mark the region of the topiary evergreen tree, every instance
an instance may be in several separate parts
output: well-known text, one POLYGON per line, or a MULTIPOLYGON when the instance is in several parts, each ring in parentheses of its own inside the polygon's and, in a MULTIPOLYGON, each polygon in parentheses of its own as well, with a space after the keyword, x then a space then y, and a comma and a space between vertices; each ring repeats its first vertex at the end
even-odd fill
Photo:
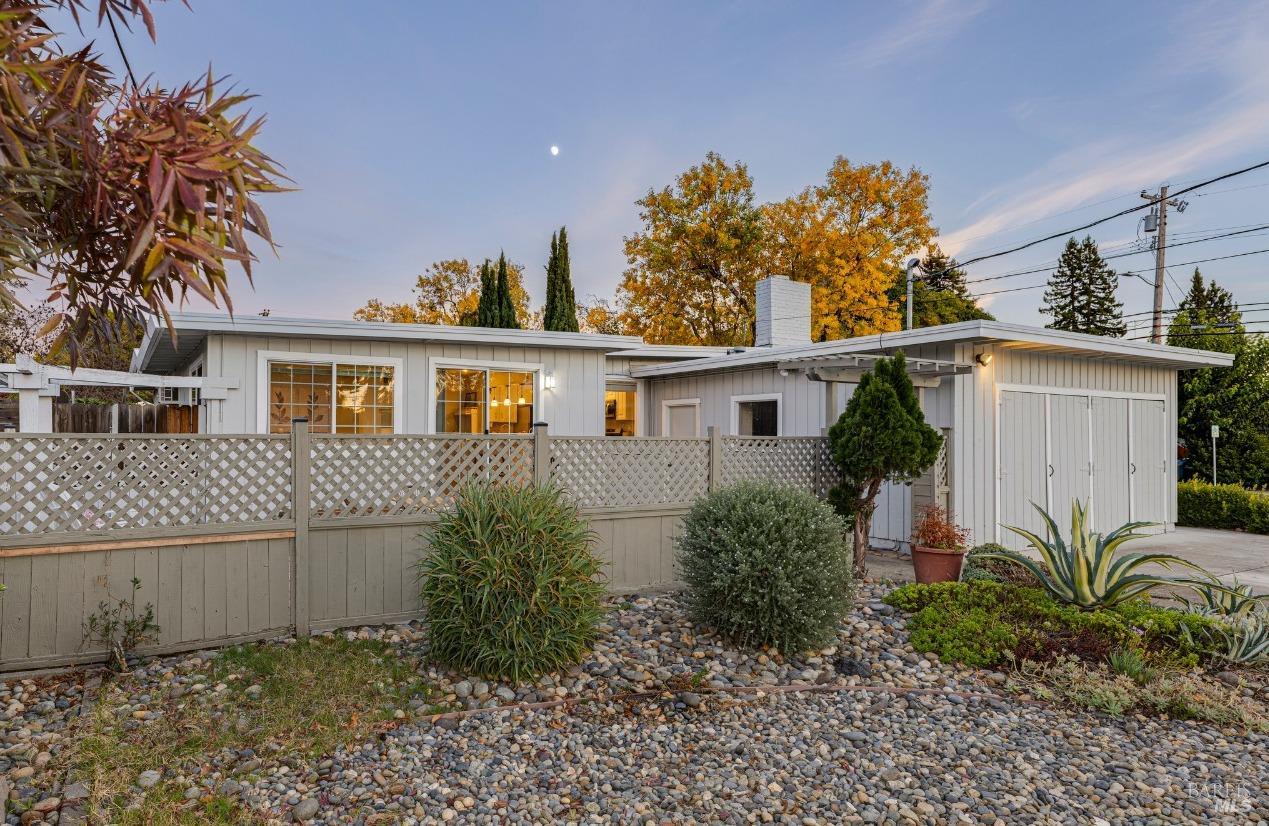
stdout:
POLYGON ((476 314, 475 326, 484 327, 500 327, 499 319, 501 311, 497 291, 497 282, 490 262, 487 258, 480 267, 480 294, 476 314))
POLYGON ((936 462, 943 437, 925 422, 916 391, 906 371, 905 358, 901 352, 889 359, 880 359, 871 371, 863 376, 840 418, 829 430, 831 453, 844 478, 830 493, 830 498, 839 509, 853 515, 855 577, 865 577, 868 539, 877 496, 884 482, 911 482, 936 462))
POLYGON ((547 294, 544 315, 544 329, 550 331, 579 332, 576 310, 576 302, 571 279, 569 256, 566 228, 562 227, 557 234, 552 235, 551 251, 547 266, 547 294))
POLYGON ((1061 256, 1055 273, 1049 280, 1045 294, 1043 311, 1054 319, 1047 328, 1121 338, 1126 330, 1122 315, 1122 304, 1117 298, 1118 276, 1103 260, 1091 236, 1087 236, 1081 243, 1070 237, 1061 256))
POLYGON ((496 285, 497 307, 497 323, 491 326, 510 329, 520 329, 521 327, 511 295, 508 271, 505 253, 500 253, 497 269, 496 285))

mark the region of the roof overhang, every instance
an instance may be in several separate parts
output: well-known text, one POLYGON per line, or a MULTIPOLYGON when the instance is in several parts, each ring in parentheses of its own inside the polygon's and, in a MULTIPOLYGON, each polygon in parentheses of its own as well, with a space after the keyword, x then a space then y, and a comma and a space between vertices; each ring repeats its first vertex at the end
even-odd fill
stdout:
POLYGON ((342 320, 308 319, 192 313, 176 313, 171 315, 175 339, 161 323, 151 323, 134 355, 130 369, 160 372, 175 370, 187 363, 201 348, 207 335, 218 334, 377 341, 395 341, 596 350, 606 353, 640 349, 645 345, 638 337, 561 332, 342 320))
POLYGON ((803 345, 755 348, 677 363, 633 368, 630 375, 639 378, 653 378, 775 365, 810 357, 865 355, 880 356, 927 345, 950 344, 992 344, 1010 348, 1037 350, 1083 358, 1125 361, 1178 370, 1232 365, 1233 356, 1228 354, 1089 335, 1003 322, 975 320, 966 322, 803 345))
MULTIPOLYGON (((783 360, 776 363, 777 369, 783 372, 796 372, 806 375, 811 381, 858 383, 865 373, 869 372, 884 355, 851 354, 841 355, 825 354, 826 355, 805 356, 783 360)), ((951 361, 915 358, 909 358, 905 360, 906 369, 915 386, 938 386, 942 378, 972 372, 973 365, 951 361)))

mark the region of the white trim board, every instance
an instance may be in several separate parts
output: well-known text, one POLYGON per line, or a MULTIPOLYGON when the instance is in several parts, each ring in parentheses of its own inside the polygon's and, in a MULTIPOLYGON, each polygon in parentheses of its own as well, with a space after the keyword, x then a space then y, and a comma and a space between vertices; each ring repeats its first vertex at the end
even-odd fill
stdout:
POLYGON ((491 371, 528 372, 534 373, 534 406, 533 417, 535 421, 544 421, 545 393, 545 368, 542 362, 517 362, 490 360, 455 358, 440 356, 428 357, 428 384, 426 390, 426 434, 436 434, 436 405, 437 401, 436 374, 438 368, 453 368, 491 371))
MULTIPOLYGON (((268 362, 273 361, 300 363, 329 364, 333 367, 339 364, 379 366, 390 366, 394 368, 393 423, 393 433, 398 434, 404 431, 404 402, 406 391, 406 381, 403 358, 376 356, 354 356, 342 354, 298 352, 269 350, 257 350, 257 360, 256 433, 269 434, 268 410, 269 398, 269 375, 268 362)), ((335 425, 332 419, 332 433, 335 432, 335 425)), ((332 416, 334 400, 332 395, 332 416)))
POLYGON ((767 393, 734 395, 730 397, 730 435, 739 436, 739 406, 741 402, 758 401, 767 401, 774 400, 777 404, 777 413, 776 418, 777 430, 776 437, 783 436, 783 418, 784 408, 782 398, 782 392, 771 392, 767 393))
POLYGON ((701 400, 698 396, 693 398, 665 399, 661 400, 661 437, 669 437, 669 411, 671 407, 678 407, 691 406, 695 408, 695 437, 699 438, 701 430, 701 400))
POLYGON ((1006 383, 998 383, 996 387, 998 391, 1028 392, 1057 395, 1090 396, 1117 398, 1150 400, 1166 402, 1166 394, 1112 390, 1104 390, 1038 385, 1006 383))

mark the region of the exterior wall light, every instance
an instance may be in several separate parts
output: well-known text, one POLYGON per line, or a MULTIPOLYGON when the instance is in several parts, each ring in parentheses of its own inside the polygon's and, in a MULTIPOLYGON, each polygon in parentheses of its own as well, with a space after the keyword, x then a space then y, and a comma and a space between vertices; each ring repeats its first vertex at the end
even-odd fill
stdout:
POLYGON ((985 353, 979 353, 974 356, 974 360, 979 366, 984 367, 988 366, 991 362, 993 358, 993 354, 984 352, 985 353))
POLYGON ((543 375, 543 388, 549 390, 553 390, 556 386, 556 380, 553 372, 547 370, 543 375))

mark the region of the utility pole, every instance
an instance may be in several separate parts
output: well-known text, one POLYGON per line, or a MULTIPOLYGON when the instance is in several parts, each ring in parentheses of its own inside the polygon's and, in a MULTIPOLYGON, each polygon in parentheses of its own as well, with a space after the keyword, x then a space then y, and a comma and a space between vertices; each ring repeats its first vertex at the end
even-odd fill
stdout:
POLYGON ((1146 232, 1158 232, 1155 244, 1156 259, 1155 266, 1155 278, 1153 290, 1153 314, 1151 338, 1152 343, 1163 343, 1163 305, 1166 269, 1165 261, 1166 247, 1167 210, 1169 206, 1177 207, 1178 212, 1183 212, 1188 202, 1167 198, 1169 185, 1163 184, 1156 195, 1143 190, 1140 197, 1156 202, 1146 224, 1146 232))

